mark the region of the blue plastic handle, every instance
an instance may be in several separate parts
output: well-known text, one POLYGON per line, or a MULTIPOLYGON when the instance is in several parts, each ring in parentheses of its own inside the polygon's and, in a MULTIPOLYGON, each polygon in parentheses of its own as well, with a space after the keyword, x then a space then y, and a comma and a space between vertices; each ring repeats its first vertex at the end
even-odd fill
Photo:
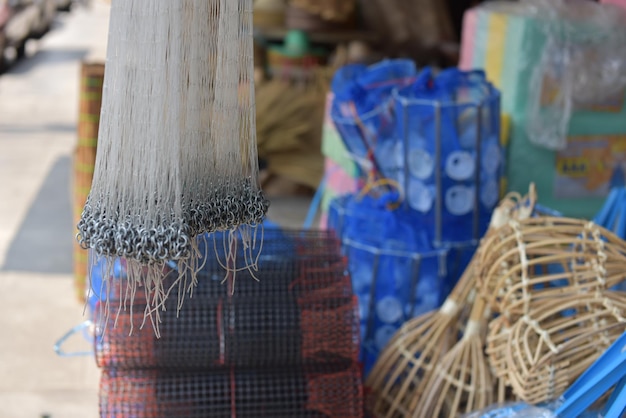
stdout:
POLYGON ((607 403, 607 407, 603 415, 606 418, 618 418, 623 416, 626 411, 626 375, 620 381, 614 389, 612 394, 607 403))
POLYGON ((82 357, 95 355, 94 354, 93 350, 89 351, 77 352, 66 352, 63 350, 63 346, 67 340, 82 331, 91 327, 94 323, 90 320, 88 320, 72 328, 57 341, 54 346, 54 350, 58 356, 63 357, 82 357))
POLYGON ((563 395, 564 403, 557 409, 556 413, 559 418, 573 418, 577 417, 612 387, 617 384, 615 393, 611 398, 613 404, 606 407, 611 414, 616 413, 616 415, 605 415, 605 418, 619 418, 626 405, 626 393, 623 382, 626 376, 626 332, 605 352, 590 368, 586 370, 563 395))
POLYGON ((621 189, 612 189, 610 192, 601 209, 592 220, 597 224, 606 227, 611 228, 612 221, 615 217, 614 213, 616 208, 619 204, 619 197, 621 189))

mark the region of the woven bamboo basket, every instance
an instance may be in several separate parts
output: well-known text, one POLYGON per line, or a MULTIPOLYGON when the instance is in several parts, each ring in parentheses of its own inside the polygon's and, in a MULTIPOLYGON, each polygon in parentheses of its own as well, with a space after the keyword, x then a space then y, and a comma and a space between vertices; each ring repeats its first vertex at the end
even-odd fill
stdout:
MULTIPOLYGON (((84 62, 81 67, 80 82, 79 115, 77 130, 78 137, 73 159, 73 214, 74 224, 78 223, 91 187, 95 164, 103 85, 104 75, 104 64, 84 62)), ((86 282, 89 267, 88 252, 81 248, 79 244, 75 241, 73 254, 75 287, 79 300, 84 301, 85 296, 86 282)))
POLYGON ((520 399, 532 404, 556 400, 626 329, 626 294, 608 291, 597 291, 558 298, 533 301, 527 314, 508 327, 503 318, 492 321, 486 350, 492 370, 509 385, 520 399))
POLYGON ((510 222, 486 239, 484 244, 489 250, 482 253, 480 264, 481 292, 488 301, 493 312, 503 315, 510 325, 527 313, 531 304, 540 300, 550 300, 597 289, 607 289, 626 280, 626 243, 609 231, 588 221, 576 219, 543 217, 510 222))
POLYGON ((480 297, 476 297, 463 337, 437 362, 434 372, 418 408, 414 412, 413 416, 418 418, 445 417, 457 417, 470 412, 483 409, 494 403, 495 397, 495 386, 493 378, 483 352, 486 326, 487 322, 486 309, 486 302, 480 297))
MULTIPOLYGON (((474 307, 470 316, 470 309, 474 303, 478 283, 476 274, 481 251, 487 248, 481 243, 477 252, 452 292, 439 310, 428 313, 408 321, 394 336, 382 352, 364 384, 370 393, 367 400, 368 408, 376 417, 399 418, 409 416, 428 416, 424 404, 428 398, 426 394, 433 382, 436 365, 458 343, 460 334, 466 334, 472 348, 477 347, 476 336, 482 341, 486 335, 482 317, 482 307, 474 307), (470 336, 467 330, 461 328, 468 320, 473 315, 470 336)), ((507 196, 500 204, 494 213, 491 226, 487 236, 510 219, 519 219, 528 217, 533 211, 536 196, 534 186, 531 185, 529 195, 525 197, 514 194, 507 196)), ((460 410, 460 401, 455 405, 454 399, 446 399, 439 406, 444 413, 455 414, 454 409, 460 410)), ((493 400, 481 389, 475 389, 473 393, 486 396, 485 401, 493 400)), ((489 387, 489 392, 493 392, 493 387, 489 387)), ((464 405, 468 404, 465 398, 464 405)))

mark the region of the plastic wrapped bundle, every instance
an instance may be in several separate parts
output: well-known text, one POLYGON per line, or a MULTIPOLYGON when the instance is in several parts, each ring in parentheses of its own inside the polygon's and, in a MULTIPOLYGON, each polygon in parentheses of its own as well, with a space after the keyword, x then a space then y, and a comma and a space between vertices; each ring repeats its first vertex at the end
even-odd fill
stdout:
POLYGON ((152 370, 133 370, 129 371, 107 370, 103 373, 100 391, 100 417, 105 418, 127 416, 137 418, 210 418, 250 417, 293 418, 303 417, 312 418, 344 418, 359 417, 363 416, 362 393, 360 387, 360 372, 355 366, 342 370, 327 371, 323 369, 307 370, 292 368, 287 372, 260 373, 256 371, 231 371, 187 374, 176 372, 171 373, 152 370))

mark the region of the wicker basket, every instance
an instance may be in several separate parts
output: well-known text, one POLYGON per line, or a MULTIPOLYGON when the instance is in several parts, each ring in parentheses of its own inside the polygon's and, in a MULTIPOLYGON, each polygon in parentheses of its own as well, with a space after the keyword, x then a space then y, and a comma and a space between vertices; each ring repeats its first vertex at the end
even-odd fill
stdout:
POLYGON ((536 301, 557 299, 569 295, 610 288, 626 280, 626 243, 609 231, 588 221, 576 219, 543 217, 510 222, 488 238, 483 245, 490 250, 482 253, 480 274, 482 294, 489 302, 493 312, 504 315, 505 319, 511 324, 528 313, 530 305, 536 301))
MULTIPOLYGON (((476 407, 486 406, 495 399, 493 395, 496 383, 492 381, 488 365, 482 350, 486 333, 484 305, 483 300, 477 300, 478 273, 481 252, 490 250, 483 241, 455 288, 439 310, 425 314, 409 321, 396 333, 382 353, 367 379, 366 386, 370 393, 367 400, 368 407, 377 417, 400 418, 407 416, 419 417, 453 416, 476 407), (466 337, 459 340, 461 333, 466 337)), ((511 219, 524 219, 532 214, 536 198, 534 188, 531 184, 529 195, 525 197, 514 194, 508 196, 501 202, 492 219, 492 226, 486 235, 497 234, 499 226, 511 219)), ((500 395, 497 400, 505 400, 500 395)))
POLYGON ((514 390, 515 394, 521 399, 532 404, 556 400, 626 329, 626 294, 615 292, 599 292, 573 295, 558 299, 550 299, 535 301, 531 304, 528 314, 516 321, 511 327, 507 326, 505 318, 501 317, 491 322, 486 351, 492 371, 514 390))

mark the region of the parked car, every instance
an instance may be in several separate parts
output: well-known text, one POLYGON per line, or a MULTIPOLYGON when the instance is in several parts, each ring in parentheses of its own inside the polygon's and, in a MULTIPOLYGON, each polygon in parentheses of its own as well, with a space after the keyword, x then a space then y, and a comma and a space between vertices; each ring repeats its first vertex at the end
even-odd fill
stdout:
POLYGON ((0 0, 4 13, 8 15, 2 31, 3 38, 2 51, 7 47, 11 47, 15 48, 17 57, 21 59, 25 54, 26 43, 29 38, 39 39, 50 29, 54 20, 56 13, 56 5, 55 0, 0 0))
POLYGON ((10 6, 7 0, 0 0, 0 72, 4 71, 5 63, 4 53, 7 43, 7 39, 5 30, 8 23, 13 13, 13 11, 10 6))
POLYGON ((56 0, 56 6, 57 10, 62 11, 70 11, 70 10, 72 6, 73 0, 56 0))
POLYGON ((56 0, 25 0, 36 6, 38 13, 36 21, 34 22, 34 26, 31 28, 30 37, 38 39, 42 37, 50 30, 56 16, 57 9, 56 0))

